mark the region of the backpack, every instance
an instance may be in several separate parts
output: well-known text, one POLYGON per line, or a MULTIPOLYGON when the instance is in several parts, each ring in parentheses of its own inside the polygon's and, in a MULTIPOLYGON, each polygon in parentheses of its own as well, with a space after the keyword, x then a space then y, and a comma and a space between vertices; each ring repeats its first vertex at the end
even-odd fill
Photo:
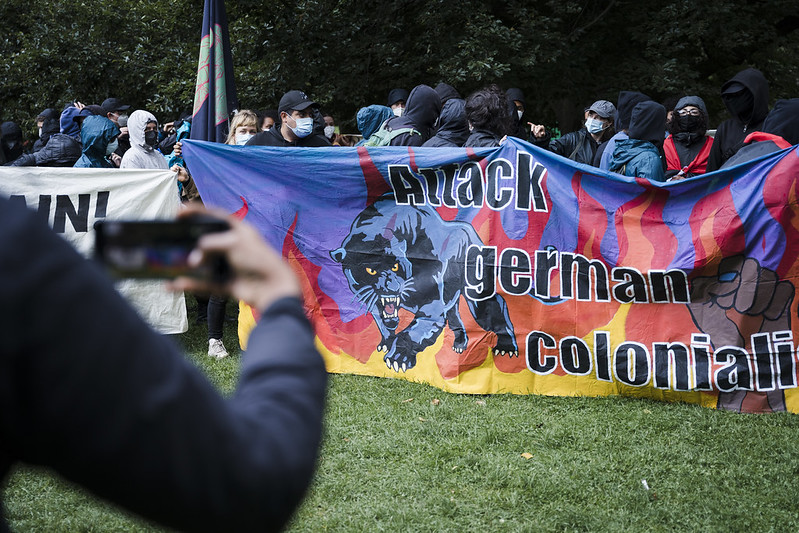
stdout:
POLYGON ((398 136, 406 133, 420 135, 422 134, 413 128, 409 127, 401 128, 390 130, 386 128, 387 121, 385 121, 376 132, 372 134, 369 138, 362 146, 389 146, 392 140, 398 136))

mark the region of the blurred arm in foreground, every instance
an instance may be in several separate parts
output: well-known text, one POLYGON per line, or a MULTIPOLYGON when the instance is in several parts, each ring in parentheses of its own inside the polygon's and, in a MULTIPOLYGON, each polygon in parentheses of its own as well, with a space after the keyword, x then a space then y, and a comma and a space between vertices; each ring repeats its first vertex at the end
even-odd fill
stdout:
MULTIPOLYGON (((252 334, 243 362, 239 384, 233 396, 226 400, 169 340, 152 331, 121 298, 99 268, 85 260, 31 212, 0 199, 0 300, 4 302, 0 331, 0 479, 4 478, 13 464, 20 461, 47 466, 101 496, 154 521, 185 531, 273 531, 283 526, 301 500, 312 477, 321 436, 326 377, 323 361, 313 345, 313 334, 299 301, 300 288, 290 269, 247 223, 231 219, 231 230, 204 238, 198 245, 200 255, 208 251, 225 253, 235 273, 229 292, 261 310, 263 318, 252 334)), ((176 280, 175 286, 195 288, 196 280, 176 280)))

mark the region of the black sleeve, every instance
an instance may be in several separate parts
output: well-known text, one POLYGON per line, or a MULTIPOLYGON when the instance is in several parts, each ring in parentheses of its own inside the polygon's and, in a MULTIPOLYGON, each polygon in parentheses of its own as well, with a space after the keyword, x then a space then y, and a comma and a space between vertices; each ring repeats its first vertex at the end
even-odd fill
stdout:
POLYGON ((297 299, 280 300, 267 310, 252 334, 235 396, 225 401, 200 372, 168 340, 152 331, 115 291, 100 270, 80 257, 68 244, 22 208, 16 210, 3 200, 0 205, 0 318, 0 451, 19 460, 48 466, 103 497, 165 525, 191 531, 273 531, 285 523, 301 499, 312 475, 320 439, 326 377, 323 361, 313 345, 313 333, 297 299))
POLYGON ((36 166, 36 152, 35 152, 31 154, 24 154, 12 162, 7 164, 6 166, 36 166))
POLYGON ((549 150, 565 157, 569 157, 576 147, 576 134, 572 133, 568 133, 558 138, 551 140, 548 147, 549 150))

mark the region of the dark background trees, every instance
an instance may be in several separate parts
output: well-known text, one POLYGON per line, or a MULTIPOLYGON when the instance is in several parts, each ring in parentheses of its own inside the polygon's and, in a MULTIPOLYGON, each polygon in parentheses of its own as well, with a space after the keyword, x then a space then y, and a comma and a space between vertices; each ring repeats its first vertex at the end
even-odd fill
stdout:
MULTIPOLYGON (((567 131, 579 125, 583 108, 599 97, 616 102, 619 89, 639 90, 656 99, 697 93, 707 101, 713 125, 727 116, 718 94, 722 82, 749 65, 761 69, 770 81, 772 99, 799 96, 799 17, 794 0, 754 1, 729 0, 644 2, 639 0, 530 0, 488 1, 409 0, 379 3, 362 0, 226 0, 236 81, 241 107, 260 109, 274 108, 285 90, 301 87, 337 117, 344 130, 355 131, 354 116, 359 106, 384 102, 390 88, 448 82, 464 95, 489 83, 524 89, 531 118, 567 131)), ((61 107, 68 102, 99 103, 108 96, 122 97, 136 108, 147 108, 162 120, 171 120, 192 107, 203 1, 103 0, 5 0, 0 5, 0 119, 20 121, 33 136, 33 117, 45 107, 61 107)))

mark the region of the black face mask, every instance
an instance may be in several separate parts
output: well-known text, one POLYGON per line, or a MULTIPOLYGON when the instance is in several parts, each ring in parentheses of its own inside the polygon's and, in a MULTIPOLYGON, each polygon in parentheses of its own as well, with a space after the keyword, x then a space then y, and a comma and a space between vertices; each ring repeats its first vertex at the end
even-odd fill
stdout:
POLYGON ((679 131, 683 132, 694 133, 698 131, 701 127, 703 122, 701 116, 696 116, 690 115, 682 116, 676 115, 677 122, 679 127, 679 131))
POLYGON ((735 93, 723 95, 724 102, 732 115, 747 124, 752 117, 754 104, 754 96, 749 90, 743 90, 735 93))
POLYGON ((158 132, 156 131, 146 131, 145 134, 145 143, 151 147, 155 147, 158 141, 158 132))

